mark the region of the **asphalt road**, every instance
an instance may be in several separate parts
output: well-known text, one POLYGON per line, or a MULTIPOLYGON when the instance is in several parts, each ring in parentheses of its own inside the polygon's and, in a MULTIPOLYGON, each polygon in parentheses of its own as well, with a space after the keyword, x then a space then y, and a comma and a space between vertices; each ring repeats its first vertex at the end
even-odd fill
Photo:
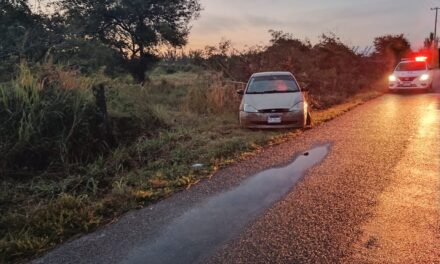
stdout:
POLYGON ((365 104, 334 120, 304 133, 288 142, 265 149, 261 154, 222 170, 214 177, 149 208, 129 213, 116 223, 61 246, 33 263, 330 263, 440 263, 440 118, 439 95, 433 94, 388 94, 365 104))

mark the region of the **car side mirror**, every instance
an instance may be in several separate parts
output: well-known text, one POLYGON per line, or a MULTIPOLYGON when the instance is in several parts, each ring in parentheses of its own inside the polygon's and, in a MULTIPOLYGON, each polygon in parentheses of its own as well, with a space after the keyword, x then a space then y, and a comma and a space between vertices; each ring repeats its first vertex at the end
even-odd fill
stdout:
POLYGON ((236 91, 238 95, 242 95, 240 96, 244 95, 244 90, 242 89, 240 89, 236 91))

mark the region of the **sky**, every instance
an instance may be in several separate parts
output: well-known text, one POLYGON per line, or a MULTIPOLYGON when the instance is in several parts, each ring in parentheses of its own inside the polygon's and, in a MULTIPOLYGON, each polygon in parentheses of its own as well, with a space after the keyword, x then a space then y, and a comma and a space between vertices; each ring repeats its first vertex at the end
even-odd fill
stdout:
POLYGON ((350 46, 363 48, 371 46, 375 37, 387 34, 399 34, 404 33, 416 49, 423 45, 423 40, 434 30, 435 12, 430 10, 431 7, 440 6, 440 0, 199 0, 204 9, 197 21, 193 21, 188 48, 193 49, 202 48, 207 45, 216 45, 223 39, 232 41, 234 47, 241 49, 247 46, 263 45, 267 44, 270 38, 268 30, 272 29, 287 32, 302 40, 308 39, 313 43, 317 42, 321 34, 333 32, 340 37, 342 41, 350 46))

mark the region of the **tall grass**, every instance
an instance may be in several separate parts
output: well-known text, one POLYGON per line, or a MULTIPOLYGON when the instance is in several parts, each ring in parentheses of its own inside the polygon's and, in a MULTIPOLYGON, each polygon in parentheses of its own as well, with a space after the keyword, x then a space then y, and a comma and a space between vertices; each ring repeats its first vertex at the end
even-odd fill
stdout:
POLYGON ((115 182, 121 182, 120 175, 137 166, 132 164, 129 147, 141 135, 148 139, 154 135, 153 131, 164 127, 161 121, 149 107, 147 94, 139 86, 127 81, 112 80, 98 75, 89 77, 84 76, 73 70, 49 63, 32 69, 24 63, 19 66, 19 73, 12 81, 0 84, 0 262, 21 259, 51 247, 80 232, 87 232, 101 223, 102 219, 110 219, 135 205, 136 199, 135 191, 115 182), (98 108, 93 88, 104 81, 107 88, 107 98, 109 110, 109 121, 116 144, 111 146, 105 137, 102 110, 98 108))
POLYGON ((39 76, 33 74, 26 64, 21 64, 19 74, 14 80, 1 85, 0 100, 0 158, 3 162, 3 169, 21 169, 25 168, 34 169, 44 169, 50 164, 62 163, 76 159, 87 159, 93 154, 90 150, 98 149, 100 142, 96 139, 97 113, 92 94, 90 90, 91 82, 84 81, 73 73, 58 69, 53 66, 42 71, 39 76), (86 148, 84 143, 89 143, 86 148))
POLYGON ((236 92, 237 88, 233 83, 227 82, 221 74, 213 73, 207 76, 204 76, 205 79, 197 85, 191 86, 185 98, 184 106, 186 110, 204 115, 211 114, 232 114, 237 112, 240 103, 240 99, 236 92))

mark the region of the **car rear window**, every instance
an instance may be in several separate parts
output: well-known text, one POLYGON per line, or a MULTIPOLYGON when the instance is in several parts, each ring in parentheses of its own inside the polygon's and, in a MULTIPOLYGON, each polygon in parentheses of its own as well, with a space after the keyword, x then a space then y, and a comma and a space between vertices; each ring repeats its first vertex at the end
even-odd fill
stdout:
POLYGON ((426 62, 405 62, 401 63, 397 66, 396 71, 422 71, 427 70, 427 66, 426 62))
POLYGON ((247 90, 247 94, 254 94, 275 93, 286 93, 299 92, 299 88, 297 83, 293 77, 289 75, 272 75, 270 76, 262 76, 254 77, 250 80, 249 85, 247 90))

